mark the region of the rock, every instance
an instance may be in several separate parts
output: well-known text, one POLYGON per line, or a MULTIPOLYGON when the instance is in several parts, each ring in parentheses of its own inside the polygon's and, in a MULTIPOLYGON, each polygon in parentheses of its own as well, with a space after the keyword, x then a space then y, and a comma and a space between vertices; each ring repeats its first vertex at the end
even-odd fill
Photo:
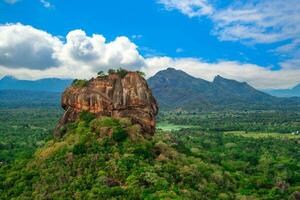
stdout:
POLYGON ((64 125, 70 122, 74 122, 78 117, 80 112, 85 111, 93 113, 96 117, 107 116, 114 118, 129 118, 135 124, 140 124, 142 131, 145 135, 153 135, 154 133, 156 123, 155 118, 158 112, 158 108, 157 103, 150 90, 145 79, 136 72, 128 72, 123 78, 115 72, 107 76, 93 78, 87 82, 84 86, 77 86, 73 85, 67 88, 63 93, 61 101, 62 107, 65 111, 54 131, 54 136, 61 136, 61 130, 64 125))

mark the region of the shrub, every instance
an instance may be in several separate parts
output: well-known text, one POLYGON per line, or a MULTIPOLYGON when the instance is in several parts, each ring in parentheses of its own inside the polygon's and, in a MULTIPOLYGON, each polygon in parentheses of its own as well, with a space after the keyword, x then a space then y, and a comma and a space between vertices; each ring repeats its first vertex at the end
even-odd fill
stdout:
POLYGON ((142 157, 146 159, 152 158, 154 157, 151 151, 148 150, 141 147, 137 148, 132 152, 139 157, 142 157))
POLYGON ((113 69, 109 69, 108 72, 108 74, 113 74, 117 72, 113 69))
POLYGON ((123 78, 127 75, 128 71, 122 68, 118 68, 117 70, 111 69, 108 70, 108 74, 117 74, 122 78, 123 78))
POLYGON ((98 77, 103 77, 107 75, 102 71, 100 71, 97 73, 98 77))
POLYGON ((140 76, 145 77, 146 76, 144 72, 140 71, 136 71, 140 76))
POLYGON ((124 69, 120 68, 118 69, 117 69, 116 73, 122 78, 124 78, 128 73, 128 71, 124 69))
POLYGON ((95 129, 97 129, 101 127, 111 127, 120 126, 120 122, 116 119, 114 119, 110 117, 101 117, 96 119, 91 122, 91 126, 95 129))
POLYGON ((185 145, 182 141, 177 141, 177 144, 172 145, 173 149, 174 148, 179 152, 187 155, 191 155, 191 150, 187 147, 185 145))
POLYGON ((81 121, 83 121, 87 123, 91 122, 94 118, 95 120, 95 118, 94 114, 91 113, 87 111, 82 111, 79 115, 80 122, 81 121))
POLYGON ((84 144, 76 144, 78 145, 74 145, 73 150, 73 154, 76 155, 82 154, 86 153, 86 148, 84 144))
POLYGON ((119 142, 124 141, 127 137, 128 136, 126 132, 123 128, 118 126, 119 127, 114 127, 113 129, 113 133, 112 138, 114 141, 119 142))
POLYGON ((72 86, 79 87, 86 87, 88 85, 88 81, 84 79, 84 80, 75 79, 72 83, 72 86))

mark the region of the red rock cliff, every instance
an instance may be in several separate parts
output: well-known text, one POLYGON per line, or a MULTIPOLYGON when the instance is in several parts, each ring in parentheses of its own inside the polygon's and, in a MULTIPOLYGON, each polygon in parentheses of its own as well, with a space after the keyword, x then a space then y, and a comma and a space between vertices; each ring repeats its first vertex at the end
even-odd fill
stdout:
POLYGON ((128 72, 126 76, 122 78, 116 73, 104 77, 100 77, 89 80, 86 87, 71 86, 65 90, 62 96, 62 106, 65 111, 54 132, 56 136, 60 136, 60 130, 66 123, 75 121, 78 117, 80 112, 84 111, 88 111, 95 114, 96 117, 107 116, 115 118, 125 117, 131 119, 133 123, 140 124, 144 133, 144 134, 153 135, 156 123, 155 116, 157 115, 158 109, 157 103, 150 90, 145 79, 135 72, 128 72))

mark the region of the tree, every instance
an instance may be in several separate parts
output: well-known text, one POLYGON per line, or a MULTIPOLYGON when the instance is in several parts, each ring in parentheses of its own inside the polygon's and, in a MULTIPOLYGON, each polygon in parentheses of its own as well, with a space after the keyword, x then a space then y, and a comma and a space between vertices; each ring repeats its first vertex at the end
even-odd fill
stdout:
POLYGON ((108 74, 113 74, 117 72, 113 69, 109 69, 108 72, 108 74))
POLYGON ((116 73, 122 78, 123 78, 127 75, 128 71, 122 68, 118 68, 120 69, 117 69, 116 73))
POLYGON ((103 77, 107 75, 102 71, 100 71, 97 73, 98 77, 103 77))
POLYGON ((145 77, 146 76, 144 72, 140 71, 136 71, 140 76, 145 77))

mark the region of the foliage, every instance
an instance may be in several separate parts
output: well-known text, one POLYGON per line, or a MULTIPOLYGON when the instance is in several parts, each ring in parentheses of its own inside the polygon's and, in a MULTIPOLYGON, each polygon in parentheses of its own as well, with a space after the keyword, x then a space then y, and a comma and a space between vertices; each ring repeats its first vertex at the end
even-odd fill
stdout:
POLYGON ((168 130, 184 128, 190 128, 199 129, 205 131, 235 131, 258 132, 267 132, 290 133, 300 131, 300 112, 288 111, 231 111, 227 111, 217 112, 203 112, 199 113, 195 112, 186 112, 180 111, 174 112, 161 112, 159 115, 159 127, 168 130))
POLYGON ((13 90, 0 90, 0 108, 3 109, 16 109, 33 108, 31 109, 40 108, 44 109, 47 108, 51 108, 51 109, 55 108, 59 108, 60 104, 59 103, 61 95, 60 93, 53 92, 37 91, 33 91, 13 90))
POLYGON ((108 70, 108 74, 117 74, 122 78, 123 78, 127 75, 128 71, 127 70, 122 68, 118 68, 117 70, 111 69, 108 70))
POLYGON ((72 86, 79 87, 86 87, 88 84, 88 80, 83 79, 85 80, 75 79, 74 80, 72 83, 72 86))
POLYGON ((120 127, 118 127, 114 129, 113 132, 112 139, 117 142, 120 142, 126 139, 128 135, 127 135, 126 131, 122 128, 120 127))
POLYGON ((105 117, 95 119, 92 114, 85 112, 81 113, 78 121, 67 126, 64 138, 51 139, 51 131, 61 114, 60 110, 42 109, 0 110, 0 145, 0 154, 10 151, 11 160, 6 160, 0 166, 0 199, 177 199, 295 199, 300 190, 300 154, 299 137, 288 134, 279 134, 239 131, 223 133, 221 128, 229 127, 236 130, 252 126, 257 130, 263 130, 282 127, 297 127, 298 115, 294 113, 212 113, 207 113, 202 115, 165 113, 159 117, 159 121, 194 124, 177 131, 157 131, 153 138, 134 140, 130 137, 135 131, 138 136, 139 129, 127 119, 116 119, 105 117), (37 147, 36 153, 30 157, 37 147), (26 151, 26 156, 22 155, 26 151))
POLYGON ((140 71, 136 71, 140 76, 145 77, 146 75, 144 72, 140 71))
POLYGON ((275 138, 273 137, 261 138, 246 137, 240 135, 217 133, 206 133, 198 130, 186 129, 170 133, 164 132, 157 132, 154 138, 135 141, 123 136, 128 126, 132 126, 128 120, 119 120, 106 117, 93 119, 88 124, 89 118, 81 117, 78 121, 68 128, 66 135, 61 139, 49 141, 28 163, 18 162, 0 168, 1 179, 0 192, 0 199, 20 198, 25 199, 67 199, 71 197, 77 199, 286 199, 291 198, 299 188, 300 181, 299 158, 300 147, 295 145, 296 139, 275 138), (113 135, 100 135, 105 130, 113 130, 113 135))
POLYGON ((30 158, 37 148, 42 147, 48 139, 49 140, 52 136, 52 131, 59 118, 62 113, 63 112, 59 109, 50 108, 46 109, 39 109, 37 108, 33 109, 25 108, 20 109, 0 109, 0 163, 8 163, 12 162, 16 160, 20 160, 30 158))
POLYGON ((98 77, 103 77, 107 76, 103 71, 99 71, 97 74, 98 77))
POLYGON ((112 69, 109 69, 108 72, 108 74, 112 74, 116 73, 116 70, 112 69))
POLYGON ((94 114, 91 113, 87 111, 83 111, 79 113, 79 119, 84 122, 88 123, 92 121, 94 118, 95 120, 95 118, 94 114))
POLYGON ((122 78, 123 78, 127 75, 128 71, 122 68, 118 68, 116 71, 117 74, 122 78))

